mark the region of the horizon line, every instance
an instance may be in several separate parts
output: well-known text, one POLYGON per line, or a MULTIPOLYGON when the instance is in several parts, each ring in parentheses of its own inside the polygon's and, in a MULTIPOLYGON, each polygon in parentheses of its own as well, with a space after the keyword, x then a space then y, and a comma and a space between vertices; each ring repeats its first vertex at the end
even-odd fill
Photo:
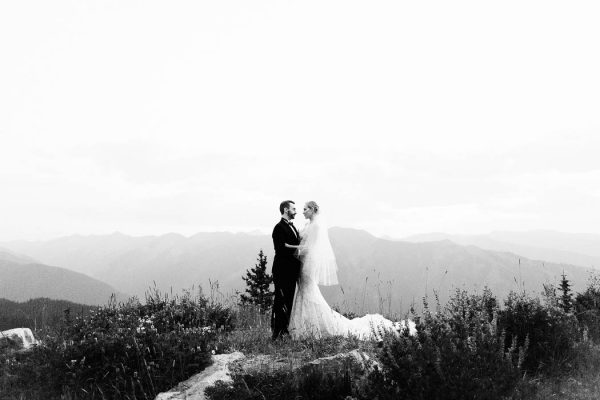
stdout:
MULTIPOLYGON (((135 234, 125 233, 119 230, 108 233, 74 233, 59 235, 44 239, 6 239, 0 240, 0 243, 23 242, 43 242, 74 237, 91 237, 120 235, 132 238, 157 237, 162 237, 172 235, 180 236, 189 239, 200 234, 216 234, 220 233, 239 234, 244 234, 252 236, 269 235, 269 231, 259 228, 245 230, 225 229, 201 230, 188 235, 179 232, 171 231, 163 233, 143 234, 135 234)), ((386 234, 376 234, 365 228, 361 228, 335 225, 330 227, 329 229, 335 228, 362 231, 380 239, 396 241, 400 241, 421 236, 434 235, 463 236, 483 236, 498 233, 549 233, 575 235, 579 235, 600 236, 600 233, 588 232, 570 232, 553 229, 542 228, 522 230, 493 230, 485 232, 471 233, 455 233, 440 231, 432 231, 419 233, 415 233, 402 236, 394 236, 386 234)))

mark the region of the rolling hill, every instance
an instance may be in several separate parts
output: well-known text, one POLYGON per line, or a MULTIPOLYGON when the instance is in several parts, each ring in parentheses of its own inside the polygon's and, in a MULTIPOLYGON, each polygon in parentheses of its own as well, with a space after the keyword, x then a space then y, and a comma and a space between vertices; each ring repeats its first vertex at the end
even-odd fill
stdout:
POLYGON ((35 298, 44 297, 52 299, 66 300, 78 303, 91 305, 106 304, 114 292, 118 300, 123 300, 125 296, 105 283, 80 273, 68 269, 50 266, 39 263, 32 263, 30 258, 18 256, 13 253, 0 253, 0 293, 2 298, 20 302, 35 298))

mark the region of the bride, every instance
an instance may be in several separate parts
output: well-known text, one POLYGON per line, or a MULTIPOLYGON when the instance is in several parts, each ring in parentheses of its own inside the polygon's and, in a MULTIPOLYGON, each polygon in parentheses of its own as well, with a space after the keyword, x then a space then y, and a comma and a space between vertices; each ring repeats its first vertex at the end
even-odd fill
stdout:
MULTIPOLYGON (((286 244, 287 247, 296 248, 298 256, 302 262, 302 266, 293 305, 288 329, 292 338, 297 338, 309 336, 319 337, 335 335, 347 336, 352 335, 364 339, 378 339, 380 330, 391 330, 398 331, 406 328, 406 321, 394 322, 389 320, 378 314, 369 314, 359 318, 349 319, 335 311, 329 306, 320 291, 318 285, 330 286, 338 284, 336 260, 329 240, 327 228, 320 217, 319 206, 313 201, 309 201, 304 205, 303 216, 310 221, 301 234, 301 245, 295 246, 286 244)), ((409 334, 414 335, 416 331, 414 322, 409 320, 408 324, 409 334)))

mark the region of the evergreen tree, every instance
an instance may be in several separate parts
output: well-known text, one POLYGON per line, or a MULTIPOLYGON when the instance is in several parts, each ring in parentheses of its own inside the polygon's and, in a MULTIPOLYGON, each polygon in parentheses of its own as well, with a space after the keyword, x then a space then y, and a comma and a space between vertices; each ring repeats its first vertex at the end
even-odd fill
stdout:
POLYGON ((560 290, 562 293, 560 300, 560 304, 563 310, 567 313, 571 311, 573 307, 573 296, 571 288, 570 289, 571 285, 566 277, 563 270, 562 278, 560 285, 560 290))
POLYGON ((261 249, 258 254, 257 263, 254 267, 246 271, 246 276, 241 278, 246 282, 247 287, 244 294, 240 294, 240 300, 241 304, 253 304, 257 305, 263 310, 267 310, 271 308, 275 292, 271 291, 270 286, 273 280, 272 276, 266 272, 267 258, 261 249))

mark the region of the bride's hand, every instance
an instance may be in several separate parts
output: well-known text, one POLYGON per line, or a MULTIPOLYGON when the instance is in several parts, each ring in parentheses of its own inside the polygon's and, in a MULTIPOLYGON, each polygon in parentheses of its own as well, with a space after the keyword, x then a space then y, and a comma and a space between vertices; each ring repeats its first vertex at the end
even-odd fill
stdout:
POLYGON ((285 247, 290 248, 298 249, 300 247, 297 245, 290 245, 286 243, 285 242, 285 247))

